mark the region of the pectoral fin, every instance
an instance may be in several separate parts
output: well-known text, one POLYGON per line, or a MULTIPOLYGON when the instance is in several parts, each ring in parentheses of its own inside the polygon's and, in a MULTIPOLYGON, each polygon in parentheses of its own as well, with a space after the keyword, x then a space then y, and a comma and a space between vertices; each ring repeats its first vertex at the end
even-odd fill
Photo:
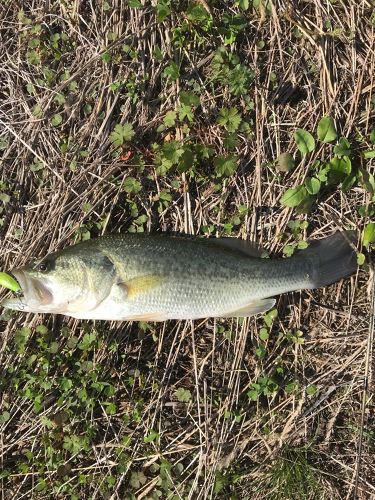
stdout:
POLYGON ((270 309, 276 304, 276 300, 272 298, 268 298, 266 299, 262 299, 251 302, 243 307, 239 309, 225 313, 220 317, 246 317, 265 312, 270 309))
POLYGON ((159 286, 163 280, 162 276, 154 275, 150 274, 133 278, 125 282, 118 283, 118 286, 123 289, 126 294, 126 298, 129 299, 136 297, 137 295, 151 290, 159 286))

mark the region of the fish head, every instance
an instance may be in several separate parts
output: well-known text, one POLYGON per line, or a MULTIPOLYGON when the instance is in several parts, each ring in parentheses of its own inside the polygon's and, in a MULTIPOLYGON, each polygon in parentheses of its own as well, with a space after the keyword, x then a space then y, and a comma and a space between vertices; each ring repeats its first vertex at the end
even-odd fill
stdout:
POLYGON ((55 252, 40 260, 32 262, 11 272, 18 282, 21 288, 19 296, 13 299, 6 299, 0 304, 4 307, 27 312, 55 313, 66 314, 81 312, 86 312, 96 308, 109 294, 115 278, 114 266, 110 260, 99 251, 92 251, 89 246, 81 248, 77 245, 66 249, 60 252, 55 252))

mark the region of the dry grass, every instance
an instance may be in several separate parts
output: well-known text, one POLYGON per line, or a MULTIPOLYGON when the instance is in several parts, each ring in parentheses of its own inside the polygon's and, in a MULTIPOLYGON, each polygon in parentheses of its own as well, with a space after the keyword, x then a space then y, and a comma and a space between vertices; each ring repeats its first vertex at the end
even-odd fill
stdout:
MULTIPOLYGON (((237 237, 255 237, 273 252, 281 250, 286 240, 279 237, 297 216, 278 202, 285 188, 300 184, 313 160, 327 157, 327 145, 320 146, 290 174, 278 174, 272 162, 281 151, 296 152, 292 134, 297 127, 313 131, 324 114, 334 116, 339 133, 362 147, 374 123, 374 10, 372 1, 274 2, 272 11, 249 9, 245 14, 248 25, 230 48, 256 73, 248 91, 249 99, 233 96, 226 86, 212 80, 210 66, 215 50, 223 44, 223 36, 217 29, 224 15, 240 12, 232 2, 199 2, 213 15, 213 26, 206 31, 196 26, 200 39, 188 33, 181 49, 173 44, 173 30, 186 20, 187 2, 173 2, 173 13, 162 22, 156 21, 154 1, 140 9, 129 8, 126 1, 72 1, 2 1, 0 8, 0 134, 6 141, 2 151, 0 175, 11 201, 3 203, 0 268, 6 270, 73 242, 88 233, 127 230, 136 216, 146 214, 145 231, 167 230, 198 234, 210 224, 219 235, 243 204, 248 210, 231 232, 237 237), (236 172, 223 181, 214 177, 212 162, 198 162, 195 176, 172 169, 162 176, 156 172, 153 145, 174 139, 212 145, 216 155, 224 153, 224 130, 215 121, 221 106, 235 106, 252 125, 252 136, 240 133, 236 150, 242 160, 236 172), (180 122, 168 131, 156 132, 167 112, 177 108, 181 91, 195 87, 201 98, 190 130, 180 122), (116 123, 131 122, 137 134, 127 149, 134 155, 128 160, 118 156, 108 138, 116 123), (162 74, 172 59, 181 64, 180 77, 173 82, 162 74), (140 193, 126 194, 123 184, 130 175, 143 184, 140 193), (160 194, 168 190, 172 200, 160 208, 160 194), (50 37, 57 33, 68 35, 54 47, 50 37), (113 82, 125 83, 118 92, 110 87, 113 82), (55 114, 62 116, 61 125, 52 125, 55 114), (32 64, 30 50, 42 59, 32 64), (40 170, 29 168, 37 158, 40 170), (126 43, 136 54, 121 48, 126 43)), ((119 324, 80 322, 63 318, 16 314, 1 324, 1 498, 212 498, 375 498, 374 453, 375 448, 372 355, 374 292, 368 273, 363 273, 319 291, 296 293, 281 297, 263 358, 255 354, 263 318, 234 321, 170 322, 158 325, 119 324), (279 389, 252 402, 246 393, 261 376, 277 383, 279 389), (181 402, 175 390, 183 388, 191 392, 189 402, 181 402), (97 333, 90 346, 78 345, 92 331, 97 333), (296 343, 292 336, 301 329, 305 343, 296 343), (23 349, 19 331, 22 326, 28 339, 23 349), (49 328, 46 334, 35 329, 41 323, 49 328), (314 395, 305 392, 312 385, 318 389, 314 395), (86 386, 87 400, 78 394, 86 386), (91 384, 103 382, 101 390, 91 384)), ((297 217, 309 221, 308 234, 321 237, 343 227, 364 226, 356 208, 369 201, 369 194, 359 187, 345 193, 338 189, 323 193, 309 215, 297 217)))

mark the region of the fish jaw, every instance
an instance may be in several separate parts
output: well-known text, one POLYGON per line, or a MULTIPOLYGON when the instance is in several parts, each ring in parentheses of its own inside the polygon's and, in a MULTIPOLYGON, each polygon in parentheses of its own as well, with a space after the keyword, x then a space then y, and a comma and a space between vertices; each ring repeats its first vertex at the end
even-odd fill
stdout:
POLYGON ((22 268, 11 272, 15 277, 19 283, 21 288, 25 303, 33 307, 47 306, 53 302, 53 293, 49 288, 47 283, 44 283, 40 280, 27 275, 22 268))
POLYGON ((12 271, 12 275, 15 277, 19 284, 21 289, 17 297, 5 299, 0 304, 4 308, 25 312, 50 312, 50 306, 53 302, 53 294, 48 285, 35 278, 28 276, 22 268, 12 271))
POLYGON ((30 308, 25 302, 23 297, 18 297, 14 298, 4 299, 5 300, 1 301, 0 306, 6 309, 7 309, 24 312, 33 312, 30 308))
POLYGON ((41 306, 36 309, 34 306, 27 304, 23 296, 18 297, 10 298, 4 300, 0 302, 0 306, 6 309, 18 311, 22 312, 41 313, 46 313, 50 312, 46 307, 45 311, 41 306))

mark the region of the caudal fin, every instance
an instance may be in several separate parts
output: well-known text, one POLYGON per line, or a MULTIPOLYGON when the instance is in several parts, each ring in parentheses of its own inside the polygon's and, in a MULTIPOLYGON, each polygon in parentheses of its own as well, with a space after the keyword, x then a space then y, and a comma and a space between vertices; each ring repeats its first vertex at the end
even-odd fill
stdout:
POLYGON ((308 248, 300 253, 301 256, 311 259, 312 267, 310 277, 310 288, 320 288, 335 282, 352 274, 357 270, 357 254, 354 245, 357 239, 356 231, 345 231, 343 232, 337 232, 331 236, 324 239, 311 241, 308 248))

